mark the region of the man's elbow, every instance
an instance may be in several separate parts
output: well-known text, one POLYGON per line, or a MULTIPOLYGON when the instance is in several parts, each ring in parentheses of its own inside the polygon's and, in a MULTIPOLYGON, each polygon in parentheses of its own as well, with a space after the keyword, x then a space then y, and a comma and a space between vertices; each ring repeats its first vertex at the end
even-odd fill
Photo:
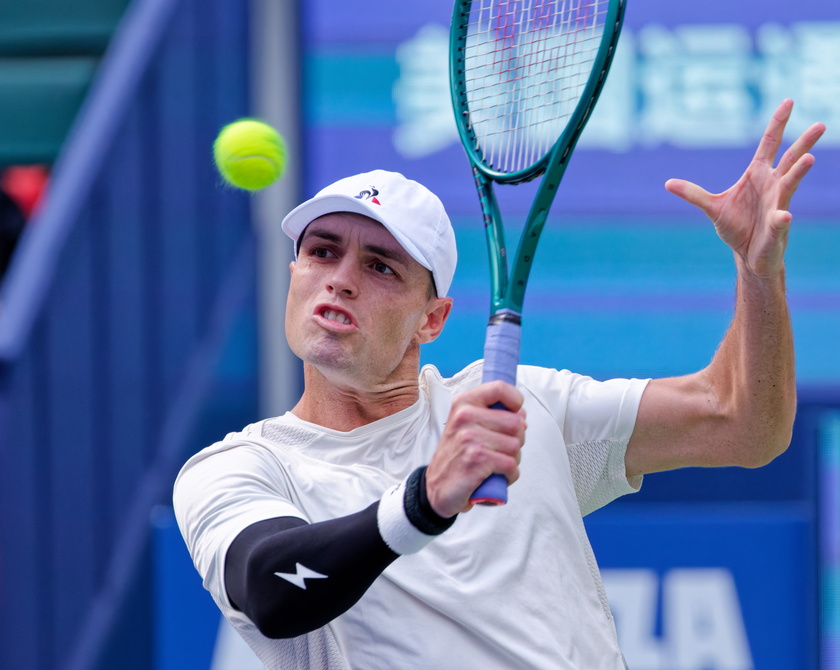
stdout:
POLYGON ((786 451, 792 442, 792 421, 789 425, 778 426, 770 430, 762 430, 753 432, 744 442, 745 447, 738 451, 736 465, 746 468, 755 469, 766 466, 786 451))
POLYGON ((754 407, 749 410, 742 410, 731 417, 733 429, 741 438, 735 442, 741 445, 734 457, 736 466, 754 469, 766 466, 787 450, 792 440, 794 423, 797 410, 797 400, 795 390, 788 393, 779 393, 771 402, 754 407))

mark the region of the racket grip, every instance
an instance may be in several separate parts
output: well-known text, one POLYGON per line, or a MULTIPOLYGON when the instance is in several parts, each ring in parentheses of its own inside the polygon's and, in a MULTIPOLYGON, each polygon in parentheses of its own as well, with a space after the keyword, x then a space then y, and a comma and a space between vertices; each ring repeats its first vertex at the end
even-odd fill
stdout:
MULTIPOLYGON (((492 316, 487 328, 484 352, 482 383, 499 380, 515 385, 516 381, 516 370, 518 365, 521 335, 521 315, 513 310, 501 310, 492 316)), ((471 504, 490 506, 504 505, 507 501, 507 480, 502 474, 492 474, 476 490, 469 499, 471 504)), ((492 408, 507 410, 502 404, 498 403, 492 408)))

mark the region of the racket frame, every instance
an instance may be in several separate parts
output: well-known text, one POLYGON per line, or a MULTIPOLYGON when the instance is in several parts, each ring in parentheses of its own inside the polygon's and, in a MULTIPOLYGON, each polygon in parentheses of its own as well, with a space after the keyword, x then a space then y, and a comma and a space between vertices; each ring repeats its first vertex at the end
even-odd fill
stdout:
POLYGON ((455 0, 450 37, 450 90, 460 139, 472 167, 483 214, 489 254, 492 293, 491 314, 508 309, 521 315, 526 285, 537 244, 558 188, 577 142, 599 98, 616 51, 627 0, 610 0, 604 23, 604 35, 593 63, 592 72, 598 72, 598 77, 590 76, 565 129, 549 151, 537 162, 523 169, 508 173, 496 170, 486 164, 478 148, 478 140, 470 124, 466 82, 462 65, 467 36, 464 18, 468 16, 471 0, 455 0), (538 188, 521 236, 512 266, 508 267, 504 231, 499 208, 493 189, 493 183, 514 185, 530 181, 542 175, 546 175, 538 188))

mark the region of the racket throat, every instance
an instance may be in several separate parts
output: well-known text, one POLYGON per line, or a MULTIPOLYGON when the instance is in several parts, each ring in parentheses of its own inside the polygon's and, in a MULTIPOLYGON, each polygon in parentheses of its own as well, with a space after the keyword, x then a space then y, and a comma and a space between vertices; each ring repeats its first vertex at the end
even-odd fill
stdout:
POLYGON ((521 327, 521 314, 513 310, 507 309, 503 309, 493 314, 488 321, 488 327, 508 323, 521 327))

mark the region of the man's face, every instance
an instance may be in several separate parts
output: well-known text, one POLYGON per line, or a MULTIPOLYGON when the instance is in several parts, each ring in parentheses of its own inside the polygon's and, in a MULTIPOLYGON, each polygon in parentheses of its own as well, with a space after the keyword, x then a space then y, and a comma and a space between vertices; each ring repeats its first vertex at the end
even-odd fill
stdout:
MULTIPOLYGON (((339 384, 375 386, 400 376, 408 353, 436 336, 442 327, 449 310, 450 299, 437 299, 430 290, 431 274, 407 253, 385 227, 368 217, 351 213, 333 213, 314 220, 304 232, 296 262, 291 264, 291 279, 286 311, 286 334, 292 352, 339 384), (445 305, 442 321, 434 311, 445 305)), ((411 373, 416 377, 416 360, 411 373)))

